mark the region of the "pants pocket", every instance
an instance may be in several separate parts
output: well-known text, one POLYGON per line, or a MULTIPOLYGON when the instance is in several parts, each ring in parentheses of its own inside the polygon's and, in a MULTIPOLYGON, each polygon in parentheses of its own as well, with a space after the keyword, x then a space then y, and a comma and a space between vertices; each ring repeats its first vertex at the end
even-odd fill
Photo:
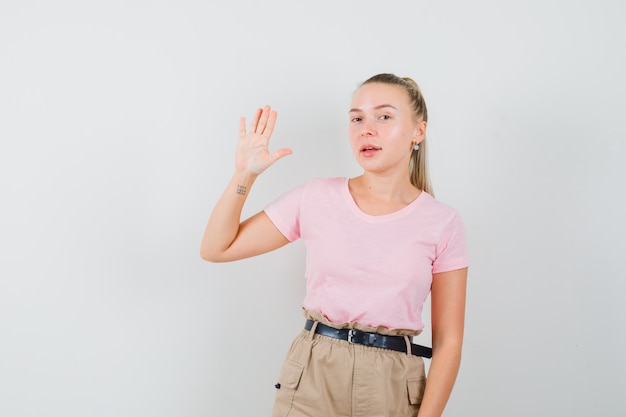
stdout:
POLYGON ((291 410, 293 403, 294 396, 300 382, 304 368, 304 366, 290 359, 286 359, 279 374, 278 382, 276 385, 277 391, 273 410, 272 417, 286 417, 291 410))
POLYGON ((420 406, 424 393, 426 380, 422 377, 418 378, 412 378, 407 380, 407 390, 409 402, 412 405, 420 406))

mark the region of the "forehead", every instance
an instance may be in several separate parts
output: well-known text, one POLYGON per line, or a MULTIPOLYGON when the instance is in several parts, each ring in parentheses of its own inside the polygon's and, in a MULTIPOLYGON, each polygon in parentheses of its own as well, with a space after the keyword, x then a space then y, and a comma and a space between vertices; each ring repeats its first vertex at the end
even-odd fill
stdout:
POLYGON ((390 104, 399 109, 405 107, 410 107, 409 94, 402 86, 382 83, 369 83, 359 87, 353 95, 351 108, 365 110, 369 108, 386 104, 390 104))

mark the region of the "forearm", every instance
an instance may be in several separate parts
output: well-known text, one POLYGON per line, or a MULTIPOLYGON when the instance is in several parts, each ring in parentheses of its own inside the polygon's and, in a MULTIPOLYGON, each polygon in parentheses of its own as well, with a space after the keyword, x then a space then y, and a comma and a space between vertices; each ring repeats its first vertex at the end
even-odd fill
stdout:
POLYGON ((451 393, 459 370, 461 357, 461 342, 456 343, 450 342, 434 346, 433 356, 429 370, 424 396, 419 411, 418 417, 440 417, 446 405, 451 393))
POLYGON ((245 173, 235 173, 229 182, 225 190, 215 206, 208 221, 202 240, 200 253, 202 258, 208 261, 218 262, 221 260, 221 256, 228 248, 234 240, 239 230, 241 219, 241 213, 249 192, 256 178, 256 175, 245 173))

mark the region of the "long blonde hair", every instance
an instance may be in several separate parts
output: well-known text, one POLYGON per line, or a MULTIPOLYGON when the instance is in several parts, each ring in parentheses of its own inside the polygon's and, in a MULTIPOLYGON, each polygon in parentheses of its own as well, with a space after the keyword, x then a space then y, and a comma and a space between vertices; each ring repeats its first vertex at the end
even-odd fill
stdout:
MULTIPOLYGON (((372 76, 360 85, 372 83, 379 83, 402 86, 409 95, 413 108, 416 121, 428 122, 428 116, 426 104, 418 84, 412 79, 408 77, 403 78, 389 73, 383 73, 372 76)), ((415 187, 428 193, 434 196, 433 186, 432 188, 428 167, 427 154, 427 142, 425 138, 419 144, 419 150, 413 150, 410 160, 409 167, 410 181, 415 187)))

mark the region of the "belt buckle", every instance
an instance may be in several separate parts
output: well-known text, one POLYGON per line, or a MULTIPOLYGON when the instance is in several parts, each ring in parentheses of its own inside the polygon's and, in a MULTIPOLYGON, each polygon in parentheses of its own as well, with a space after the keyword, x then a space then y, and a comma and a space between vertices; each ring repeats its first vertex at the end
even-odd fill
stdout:
POLYGON ((347 340, 350 344, 354 344, 353 338, 354 334, 354 329, 350 329, 348 332, 348 336, 347 340))

